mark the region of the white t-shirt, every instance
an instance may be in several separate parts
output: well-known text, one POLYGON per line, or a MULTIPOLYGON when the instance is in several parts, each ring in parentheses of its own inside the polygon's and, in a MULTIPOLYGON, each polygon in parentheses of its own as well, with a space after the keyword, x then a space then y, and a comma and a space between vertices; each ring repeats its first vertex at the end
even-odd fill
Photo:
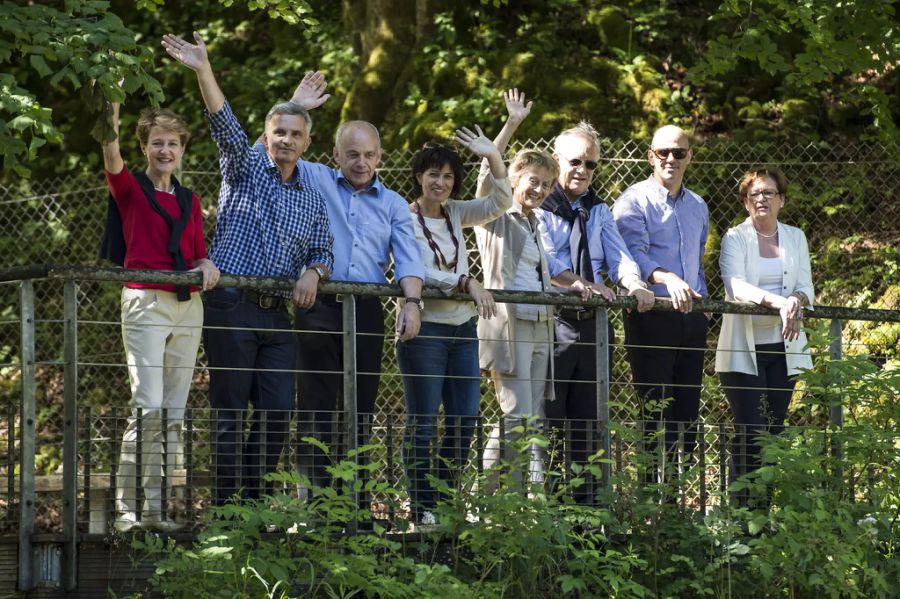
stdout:
MULTIPOLYGON (((514 289, 518 291, 535 291, 539 292, 543 290, 539 274, 540 270, 540 250, 534 235, 529 235, 518 260, 515 279, 514 289)), ((542 320, 541 316, 545 315, 546 311, 543 306, 532 304, 518 304, 516 308, 516 317, 523 320, 537 321, 542 320)))
MULTIPOLYGON (((781 296, 783 283, 783 261, 782 257, 772 258, 759 257, 759 276, 758 287, 771 294, 781 296)), ((781 317, 776 315, 752 315, 754 341, 755 345, 778 343, 783 341, 781 317)))

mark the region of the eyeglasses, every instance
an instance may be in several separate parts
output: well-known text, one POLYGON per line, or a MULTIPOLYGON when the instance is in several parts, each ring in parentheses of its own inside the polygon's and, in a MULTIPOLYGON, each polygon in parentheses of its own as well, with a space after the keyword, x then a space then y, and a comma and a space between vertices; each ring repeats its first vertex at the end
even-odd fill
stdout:
POLYGON ((653 149, 651 150, 658 159, 662 160, 666 160, 670 154, 677 160, 681 160, 687 157, 689 149, 683 148, 663 148, 659 149, 653 149))
POLYGON ((748 197, 755 200, 761 197, 767 200, 771 200, 781 193, 775 190, 768 189, 750 193, 749 192, 748 197))
POLYGON ((598 161, 586 160, 576 159, 566 159, 569 164, 575 169, 583 164, 587 170, 595 170, 599 164, 598 161))

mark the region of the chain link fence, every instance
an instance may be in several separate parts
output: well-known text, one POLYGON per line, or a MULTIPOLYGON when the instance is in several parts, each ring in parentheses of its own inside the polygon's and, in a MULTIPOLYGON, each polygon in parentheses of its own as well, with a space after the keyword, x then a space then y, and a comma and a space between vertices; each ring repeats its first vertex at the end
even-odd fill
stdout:
MULTIPOLYGON (((737 183, 747 168, 762 165, 779 166, 788 176, 789 193, 782 221, 801 227, 809 238, 815 286, 820 299, 832 305, 868 305, 882 297, 890 286, 898 286, 897 268, 900 233, 900 156, 899 148, 866 141, 842 146, 740 143, 713 140, 697 147, 685 184, 706 199, 710 210, 710 240, 707 247, 706 268, 711 298, 725 297, 718 275, 718 246, 723 233, 746 216, 737 197, 737 183), (882 272, 885 276, 873 278, 867 272, 882 272)), ((107 189, 102 174, 91 176, 24 181, 13 187, 0 187, 0 248, 3 266, 39 263, 94 264, 105 219, 107 189)), ((88 446, 99 439, 112 443, 118 432, 106 428, 128 404, 130 395, 119 328, 119 288, 116 284, 87 281, 79 284, 79 401, 98 425, 88 446)), ((37 325, 36 329, 39 437, 36 465, 39 472, 55 472, 60 465, 63 424, 62 391, 62 296, 58 281, 35 282, 37 325)), ((20 395, 18 286, 0 284, 0 404, 6 408, 0 416, 0 455, 5 463, 16 463, 17 408, 20 395)), ((593 180, 598 193, 611 204, 626 187, 650 175, 645 142, 603 140, 601 162, 593 180)), ((216 160, 186 158, 182 179, 201 196, 208 238, 212 240, 220 178, 216 160)), ((610 391, 614 422, 633 418, 635 403, 622 338, 620 313, 611 311, 616 327, 614 374, 610 391)), ((378 409, 381 418, 403 418, 403 394, 392 339, 387 336, 378 409)), ((702 411, 703 419, 711 426, 729 420, 728 410, 712 368, 718 326, 710 327, 702 411)), ((385 184, 411 200, 410 152, 387 153, 379 173, 385 184)), ((188 404, 202 415, 207 408, 208 372, 198 367, 188 404)), ((38 529, 49 530, 59 525, 54 500, 46 507, 38 506, 38 529)), ((482 412, 485 419, 495 420, 499 411, 490 386, 484 382, 482 412)), ((471 162, 461 198, 473 195, 477 165, 471 162)), ((481 268, 470 231, 466 239, 471 252, 470 270, 477 276, 481 268)), ((0 500, 0 524, 14 521, 13 504, 0 500)), ((549 149, 553 140, 539 140, 515 146, 549 149)), ((93 454, 98 461, 114 458, 97 445, 93 454)), ((11 468, 2 476, 11 491, 13 482, 11 468)), ((313 156, 317 160, 330 164, 328 156, 313 156)))
MULTIPOLYGON (((897 285, 896 269, 900 231, 900 148, 868 141, 844 145, 753 144, 711 140, 696 147, 694 159, 687 172, 686 185, 706 199, 710 210, 710 237, 705 260, 711 298, 725 297, 718 270, 718 243, 726 230, 746 217, 737 195, 737 183, 744 172, 752 166, 769 165, 784 169, 790 185, 782 221, 801 227, 808 236, 813 263, 813 275, 819 297, 833 305, 865 305, 882 296, 891 284, 897 285), (885 277, 858 281, 862 265, 885 265, 885 277), (846 274, 835 284, 835 272, 846 274)), ((94 264, 105 219, 107 190, 102 173, 92 176, 23 181, 15 187, 0 187, 0 247, 3 265, 39 263, 94 264)), ((80 380, 85 404, 97 406, 127 406, 129 394, 119 327, 119 287, 109 283, 86 282, 79 286, 80 357, 89 367, 80 380)), ((649 176, 646 142, 604 140, 594 183, 599 194, 611 204, 626 187, 649 176)), ((36 287, 39 324, 37 347, 47 355, 39 356, 43 371, 41 390, 46 405, 51 405, 59 388, 62 309, 59 290, 53 282, 40 282, 36 287)), ((18 394, 18 302, 16 286, 0 284, 0 393, 14 403, 18 394)), ((212 240, 220 178, 216 159, 186 156, 182 178, 202 199, 208 239, 212 240)), ((386 413, 403 413, 402 387, 397 368, 393 341, 387 338, 379 407, 386 413)), ((410 151, 386 153, 379 174, 385 184, 411 200, 410 151)), ((613 398, 626 414, 633 401, 618 312, 611 312, 617 329, 613 398)), ((704 414, 708 422, 718 422, 728 412, 713 376, 704 383, 704 414)), ((200 369, 190 404, 199 408, 206 405, 206 373, 200 369)), ((461 198, 472 197, 478 165, 471 160, 461 198)), ((489 385, 484 384, 486 418, 498 413, 489 385)), ((481 271, 470 230, 467 237, 473 275, 481 271)), ((551 149, 552 139, 516 143, 516 147, 551 149)), ((718 327, 710 328, 709 349, 714 350, 718 327)), ((61 408, 48 411, 46 419, 61 418, 61 408)), ((714 351, 707 353, 707 372, 711 375, 714 351)), ((47 468, 52 468, 55 452, 48 447, 47 468)), ((330 156, 310 157, 330 165, 330 156)))

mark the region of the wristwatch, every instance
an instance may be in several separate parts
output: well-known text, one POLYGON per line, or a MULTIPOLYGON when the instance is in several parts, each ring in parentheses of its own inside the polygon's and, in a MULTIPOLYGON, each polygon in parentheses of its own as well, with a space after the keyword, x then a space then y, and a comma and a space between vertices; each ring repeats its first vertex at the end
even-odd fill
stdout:
POLYGON ((320 265, 316 264, 311 267, 318 275, 321 282, 328 279, 328 273, 324 267, 320 265))
POLYGON ((421 311, 422 307, 422 302, 421 298, 413 297, 406 297, 405 300, 405 304, 414 303, 421 311))

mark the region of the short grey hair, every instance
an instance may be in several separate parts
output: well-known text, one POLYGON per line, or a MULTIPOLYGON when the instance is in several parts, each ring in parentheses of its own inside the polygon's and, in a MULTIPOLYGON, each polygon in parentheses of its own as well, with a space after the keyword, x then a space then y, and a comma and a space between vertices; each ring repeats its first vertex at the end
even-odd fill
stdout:
POLYGON ((294 102, 288 101, 286 102, 280 102, 273 105, 268 112, 265 118, 265 123, 268 124, 271 119, 277 115, 300 115, 307 124, 308 132, 312 130, 312 120, 308 111, 300 105, 294 102))
POLYGON ((338 128, 335 134, 334 143, 336 147, 339 146, 339 142, 346 130, 356 128, 367 128, 374 134, 378 147, 381 148, 381 142, 380 135, 377 128, 371 122, 360 120, 350 120, 342 123, 338 128))
POLYGON ((554 141, 554 153, 559 154, 563 139, 571 137, 580 137, 593 143, 597 150, 600 151, 600 138, 599 134, 592 124, 587 121, 582 120, 575 126, 565 130, 558 134, 554 141))

